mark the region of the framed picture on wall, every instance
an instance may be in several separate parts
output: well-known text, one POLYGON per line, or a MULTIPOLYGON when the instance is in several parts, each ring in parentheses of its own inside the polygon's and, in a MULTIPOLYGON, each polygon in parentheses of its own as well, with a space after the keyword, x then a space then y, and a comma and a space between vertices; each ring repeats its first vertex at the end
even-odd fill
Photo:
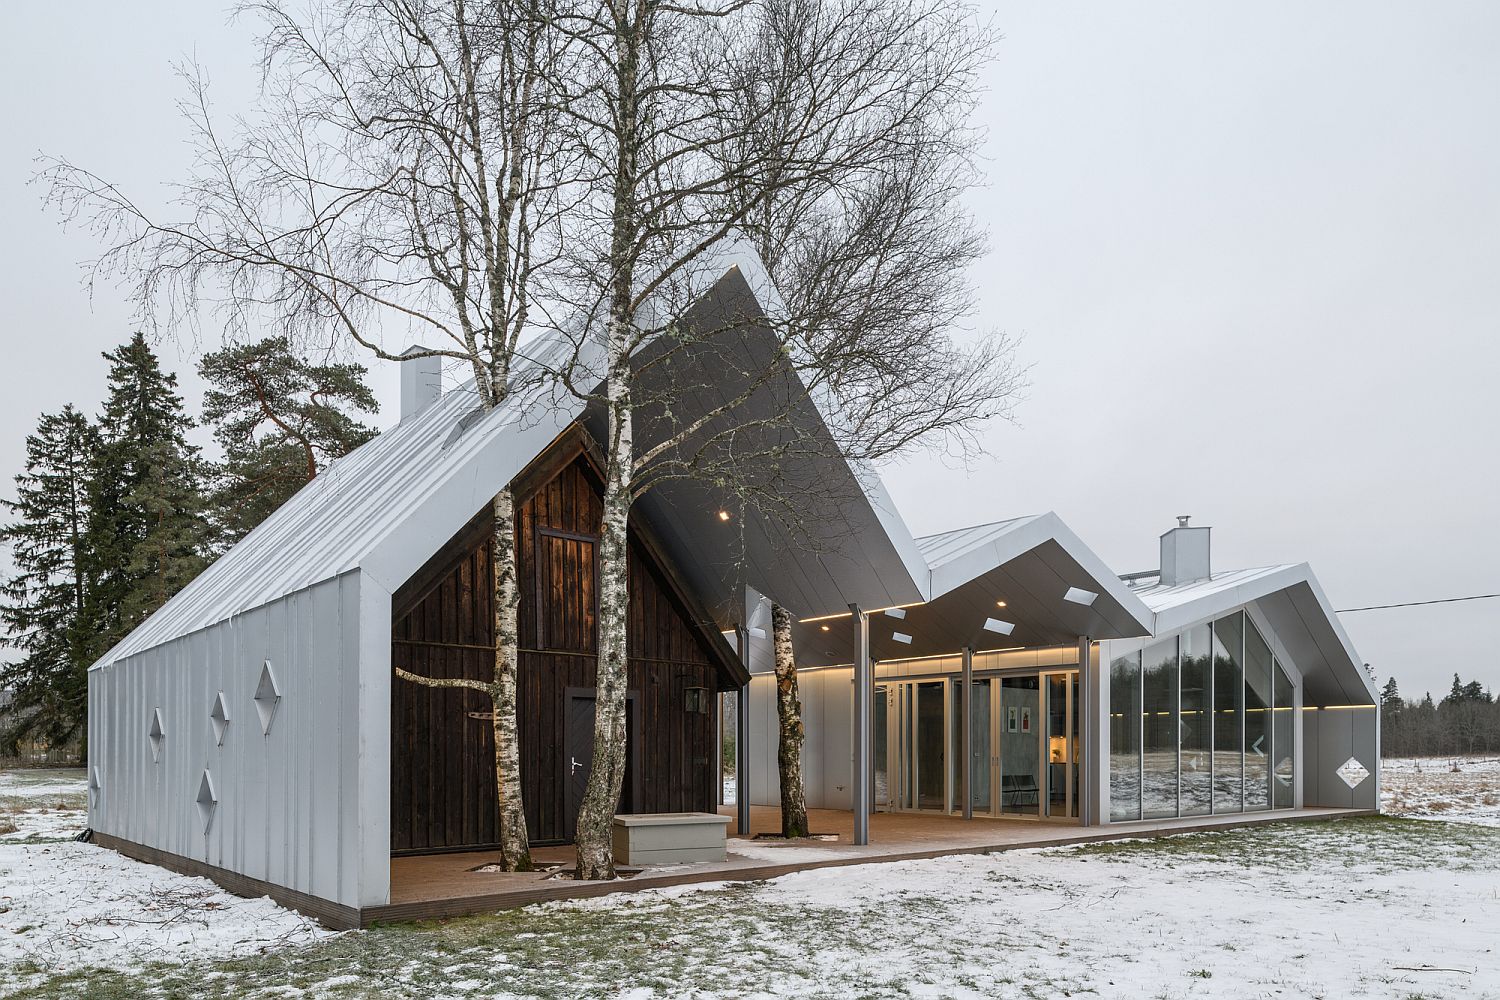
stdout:
POLYGON ((1021 732, 1028 735, 1031 731, 1031 712, 1029 707, 1024 707, 1020 709, 1021 715, 1021 732))
POLYGON ((1007 709, 1007 732, 1012 733, 1018 732, 1018 708, 1010 705, 1007 709))

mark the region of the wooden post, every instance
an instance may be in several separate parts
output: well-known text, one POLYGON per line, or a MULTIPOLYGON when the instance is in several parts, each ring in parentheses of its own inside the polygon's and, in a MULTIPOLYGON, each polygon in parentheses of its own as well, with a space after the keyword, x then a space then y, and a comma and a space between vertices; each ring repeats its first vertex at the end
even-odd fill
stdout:
POLYGON ((854 770, 852 784, 854 845, 865 845, 869 843, 870 814, 873 806, 872 774, 873 770, 873 673, 871 666, 868 616, 856 605, 850 604, 853 621, 855 645, 854 668, 854 770))
MULTIPOLYGON (((736 701, 737 714, 736 737, 736 799, 737 833, 742 836, 750 836, 751 830, 749 750, 750 710, 750 680, 738 690, 736 701)), ((745 625, 736 628, 737 645, 741 660, 748 670, 750 666, 749 635, 745 625)))
POLYGON ((965 819, 973 819, 973 798, 971 785, 972 767, 972 744, 973 648, 965 645, 962 650, 961 709, 961 736, 960 785, 962 797, 962 814, 965 819))

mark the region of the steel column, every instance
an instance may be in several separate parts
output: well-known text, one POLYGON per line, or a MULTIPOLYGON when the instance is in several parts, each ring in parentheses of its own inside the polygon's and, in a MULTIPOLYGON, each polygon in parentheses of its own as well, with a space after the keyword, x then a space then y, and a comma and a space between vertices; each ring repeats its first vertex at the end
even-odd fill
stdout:
POLYGON ((965 645, 962 650, 961 706, 962 718, 960 722, 961 735, 960 782, 962 798, 962 814, 965 819, 973 819, 973 799, 971 783, 972 767, 972 736, 973 648, 965 645))
POLYGON ((873 671, 871 667, 868 616, 856 605, 850 604, 855 634, 854 681, 854 769, 852 785, 854 844, 865 845, 869 843, 870 814, 873 806, 873 671))
POLYGON ((1091 826, 1097 823, 1100 736, 1096 708, 1097 672, 1091 669, 1092 640, 1085 635, 1078 638, 1079 677, 1077 702, 1074 706, 1074 713, 1080 713, 1076 727, 1083 746, 1073 752, 1083 773, 1078 784, 1081 801, 1078 805, 1078 815, 1080 826, 1091 826))

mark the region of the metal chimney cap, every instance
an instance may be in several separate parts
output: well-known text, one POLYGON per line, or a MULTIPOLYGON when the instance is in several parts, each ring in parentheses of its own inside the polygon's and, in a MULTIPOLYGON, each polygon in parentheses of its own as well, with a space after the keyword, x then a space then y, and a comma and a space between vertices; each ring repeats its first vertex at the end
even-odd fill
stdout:
POLYGON ((1191 515, 1177 515, 1176 518, 1178 522, 1178 527, 1183 528, 1188 527, 1191 515))

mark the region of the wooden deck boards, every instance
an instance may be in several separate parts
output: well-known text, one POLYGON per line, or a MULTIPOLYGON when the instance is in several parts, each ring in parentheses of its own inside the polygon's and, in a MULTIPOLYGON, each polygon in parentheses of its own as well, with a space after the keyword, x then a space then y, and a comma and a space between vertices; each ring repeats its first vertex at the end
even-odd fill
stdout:
MULTIPOLYGON (((755 858, 736 854, 733 842, 726 862, 651 868, 632 878, 600 883, 551 878, 539 873, 513 874, 475 872, 471 869, 497 860, 493 851, 396 858, 392 862, 391 904, 362 910, 359 923, 419 920, 495 911, 547 900, 579 898, 684 884, 765 879, 808 869, 1086 843, 1297 820, 1324 820, 1367 814, 1357 809, 1302 809, 1266 813, 1112 824, 1100 827, 1022 820, 964 819, 936 815, 878 814, 871 819, 871 844, 859 848, 850 843, 853 817, 848 811, 813 810, 808 817, 815 833, 838 834, 839 842, 798 843, 798 860, 784 863, 774 860, 775 843, 756 845, 755 858), (822 857, 808 858, 807 847, 827 851, 822 857)), ((572 847, 537 848, 532 857, 540 865, 571 865, 574 859, 572 847)), ((752 834, 779 830, 779 811, 772 807, 752 808, 752 834)))

